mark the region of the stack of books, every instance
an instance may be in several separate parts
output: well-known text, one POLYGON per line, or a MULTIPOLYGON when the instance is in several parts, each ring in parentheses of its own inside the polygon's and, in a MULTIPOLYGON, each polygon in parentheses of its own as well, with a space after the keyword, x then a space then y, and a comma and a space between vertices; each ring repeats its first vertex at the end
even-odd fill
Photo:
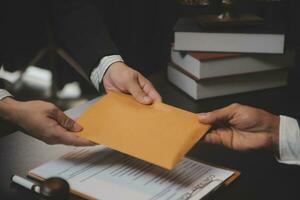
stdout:
POLYGON ((287 81, 288 67, 293 65, 294 52, 290 50, 285 50, 285 37, 283 33, 277 30, 272 30, 263 26, 249 29, 243 28, 243 29, 208 31, 201 28, 193 18, 180 18, 174 29, 175 32, 174 43, 171 53, 171 62, 168 67, 168 80, 190 96, 195 99, 201 99, 257 90, 272 88, 286 85, 287 81))

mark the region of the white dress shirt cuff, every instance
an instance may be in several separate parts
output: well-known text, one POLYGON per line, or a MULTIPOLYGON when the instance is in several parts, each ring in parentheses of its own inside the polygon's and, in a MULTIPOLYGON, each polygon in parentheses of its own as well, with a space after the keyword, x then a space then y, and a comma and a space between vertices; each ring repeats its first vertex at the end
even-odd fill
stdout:
POLYGON ((280 116, 280 120, 279 141, 279 155, 278 162, 286 164, 293 164, 300 165, 300 134, 299 125, 296 119, 285 116, 280 116))
POLYGON ((0 100, 4 99, 6 97, 12 96, 9 92, 3 89, 0 89, 0 100))
POLYGON ((106 56, 101 59, 100 63, 92 72, 90 78, 93 84, 96 88, 98 90, 99 90, 99 86, 102 81, 104 75, 106 71, 109 67, 112 64, 116 62, 124 62, 121 56, 119 55, 109 55, 111 56, 106 56))

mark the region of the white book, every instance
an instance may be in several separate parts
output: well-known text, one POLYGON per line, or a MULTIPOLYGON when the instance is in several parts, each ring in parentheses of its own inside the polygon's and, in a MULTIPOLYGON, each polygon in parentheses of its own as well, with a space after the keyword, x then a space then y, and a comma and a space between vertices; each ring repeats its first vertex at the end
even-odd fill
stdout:
POLYGON ((285 54, 280 55, 270 54, 243 54, 214 53, 202 52, 186 52, 176 51, 172 48, 171 55, 172 62, 189 73, 194 76, 198 79, 202 79, 225 76, 241 74, 274 70, 291 67, 294 62, 294 51, 286 51, 285 54))
POLYGON ((282 54, 284 51, 285 35, 281 32, 277 30, 270 30, 266 27, 255 29, 231 30, 227 30, 211 31, 202 29, 193 19, 189 18, 182 18, 178 20, 176 25, 174 29, 175 30, 174 43, 174 49, 178 50, 189 51, 196 51, 219 52, 230 52, 253 53, 275 53, 282 54))
POLYGON ((62 157, 47 163, 30 171, 28 176, 42 180, 51 177, 59 177, 63 178, 69 182, 72 192, 82 197, 89 199, 111 200, 115 199, 134 200, 165 200, 169 199, 182 200, 197 200, 202 198, 219 187, 231 178, 235 178, 240 174, 232 170, 227 170, 209 165, 186 158, 182 159, 173 170, 170 171, 129 156, 107 148, 101 145, 92 147, 76 148, 62 157), (190 198, 185 198, 189 196, 190 194, 190 198))
POLYGON ((287 77, 288 71, 284 69, 285 70, 276 70, 264 72, 260 72, 238 75, 223 77, 200 80, 196 80, 186 73, 181 70, 177 68, 173 65, 169 64, 167 74, 169 81, 172 83, 184 92, 196 100, 201 99, 239 93, 271 88, 283 86, 287 84, 287 77))

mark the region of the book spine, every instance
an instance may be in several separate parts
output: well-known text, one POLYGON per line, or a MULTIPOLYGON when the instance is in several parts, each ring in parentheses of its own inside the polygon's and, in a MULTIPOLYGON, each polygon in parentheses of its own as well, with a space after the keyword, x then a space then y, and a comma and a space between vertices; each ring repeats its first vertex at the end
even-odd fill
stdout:
POLYGON ((197 100, 207 98, 239 93, 271 88, 278 87, 286 85, 287 75, 287 70, 276 70, 269 72, 260 72, 249 74, 240 75, 203 80, 199 80, 198 82, 187 75, 176 69, 170 65, 168 67, 168 77, 169 81, 193 98, 197 100))
POLYGON ((289 67, 293 66, 294 62, 294 51, 288 50, 284 55, 260 54, 249 54, 237 57, 231 57, 219 59, 212 59, 204 61, 199 61, 193 57, 189 53, 182 55, 177 51, 172 51, 172 63, 176 66, 178 70, 182 70, 183 72, 188 74, 191 78, 196 79, 209 79, 219 77, 229 76, 236 75, 253 73, 267 71, 271 71, 289 67))
POLYGON ((188 76, 185 75, 179 71, 170 66, 168 66, 167 73, 168 78, 171 83, 172 83, 184 92, 186 93, 194 99, 197 100, 198 98, 198 89, 197 82, 188 76))
POLYGON ((182 68, 189 73, 193 75, 198 79, 201 79, 201 62, 198 60, 189 55, 189 54, 177 51, 173 51, 175 50, 173 48, 171 51, 171 61, 178 66, 182 68))
POLYGON ((239 34, 209 33, 181 32, 175 32, 175 36, 174 49, 184 51, 195 51, 218 52, 227 52, 250 53, 257 53, 280 54, 284 54, 284 43, 285 37, 281 34, 270 34, 272 35, 264 34, 239 34))

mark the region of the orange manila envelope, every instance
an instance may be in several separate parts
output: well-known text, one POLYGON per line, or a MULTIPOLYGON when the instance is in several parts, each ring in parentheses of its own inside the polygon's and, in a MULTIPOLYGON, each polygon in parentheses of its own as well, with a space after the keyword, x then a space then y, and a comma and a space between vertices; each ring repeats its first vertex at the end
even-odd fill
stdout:
POLYGON ((118 93, 109 93, 90 107, 77 121, 84 128, 82 132, 76 134, 90 140, 96 143, 105 145, 113 149, 129 155, 149 162, 168 169, 172 169, 176 164, 192 147, 198 140, 202 138, 210 126, 199 123, 196 114, 170 106, 160 102, 153 103, 152 105, 143 105, 137 102, 132 96, 118 93))

